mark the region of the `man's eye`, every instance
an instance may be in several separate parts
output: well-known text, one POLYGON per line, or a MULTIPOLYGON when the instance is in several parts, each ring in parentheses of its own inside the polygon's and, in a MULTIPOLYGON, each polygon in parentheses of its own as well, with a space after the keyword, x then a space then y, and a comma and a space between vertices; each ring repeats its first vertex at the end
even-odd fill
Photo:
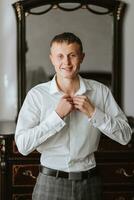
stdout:
POLYGON ((58 58, 61 59, 63 58, 63 55, 58 55, 58 58))
POLYGON ((76 54, 72 54, 69 56, 73 57, 76 57, 76 54))

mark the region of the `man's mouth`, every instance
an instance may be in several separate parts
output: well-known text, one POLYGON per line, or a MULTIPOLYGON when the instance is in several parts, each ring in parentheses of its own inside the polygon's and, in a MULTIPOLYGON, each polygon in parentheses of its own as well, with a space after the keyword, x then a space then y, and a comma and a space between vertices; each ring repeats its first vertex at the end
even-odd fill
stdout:
POLYGON ((61 69, 68 72, 72 71, 72 68, 63 68, 61 69))

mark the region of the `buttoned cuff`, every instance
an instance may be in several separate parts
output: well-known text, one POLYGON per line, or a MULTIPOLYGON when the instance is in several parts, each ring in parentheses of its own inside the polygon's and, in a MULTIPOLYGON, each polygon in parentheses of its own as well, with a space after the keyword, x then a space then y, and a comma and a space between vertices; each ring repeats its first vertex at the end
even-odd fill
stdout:
MULTIPOLYGON (((53 130, 53 129, 56 130, 56 132, 59 132, 65 125, 66 124, 59 116, 54 110, 47 118, 44 122, 46 125, 47 123, 47 127, 51 127, 48 129, 53 130)), ((43 127, 43 123, 42 121, 42 125, 43 127)))
POLYGON ((95 111, 92 117, 91 118, 90 117, 88 121, 92 123, 94 127, 98 127, 104 123, 105 113, 100 110, 100 109, 96 107, 95 111))
POLYGON ((89 117, 88 119, 89 123, 93 117, 94 116, 96 112, 96 107, 95 110, 92 115, 92 117, 89 117))

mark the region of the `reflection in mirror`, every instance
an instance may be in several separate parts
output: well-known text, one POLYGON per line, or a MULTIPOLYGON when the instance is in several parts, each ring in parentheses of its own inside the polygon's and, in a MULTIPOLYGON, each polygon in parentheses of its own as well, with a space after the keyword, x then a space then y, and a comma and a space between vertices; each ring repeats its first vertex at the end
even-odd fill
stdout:
POLYGON ((88 5, 87 8, 91 11, 95 13, 99 12, 101 14, 107 13, 109 10, 106 8, 94 5, 88 5))
POLYGON ((81 3, 61 3, 63 2, 60 3, 56 6, 54 6, 64 10, 68 10, 71 11, 77 8, 80 8, 81 7, 81 3))
MULTIPOLYGON (((87 74, 90 75, 90 73, 105 73, 110 75, 112 72, 113 50, 113 17, 111 14, 103 15, 97 15, 91 12, 87 9, 81 9, 71 12, 66 12, 56 8, 48 12, 43 15, 28 15, 26 22, 26 38, 28 50, 26 54, 26 59, 27 91, 32 87, 37 84, 49 80, 54 74, 54 69, 49 59, 49 55, 50 49, 49 45, 52 38, 57 34, 64 32, 72 32, 79 36, 83 42, 84 50, 86 55, 80 71, 84 76, 84 73, 88 79, 87 74)), ((35 13, 42 12, 48 9, 51 6, 43 7, 43 8, 39 7, 30 11, 35 13)), ((69 4, 66 8, 70 8, 69 4)), ((101 77, 98 77, 99 82, 101 77)), ((78 7, 80 5, 74 5, 78 7)), ((97 9, 95 6, 94 10, 97 9)), ((100 12, 102 10, 97 10, 100 12)), ((97 79, 97 77, 94 78, 97 79)))
POLYGON ((53 6, 48 4, 48 5, 37 7, 39 8, 34 8, 29 10, 30 15, 31 14, 38 15, 44 14, 53 8, 53 6))

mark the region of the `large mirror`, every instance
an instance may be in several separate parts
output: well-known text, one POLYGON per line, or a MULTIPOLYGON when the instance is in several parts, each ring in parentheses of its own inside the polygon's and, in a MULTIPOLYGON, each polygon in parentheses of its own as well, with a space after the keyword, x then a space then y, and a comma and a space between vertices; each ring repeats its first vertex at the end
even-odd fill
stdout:
MULTIPOLYGON (((91 12, 85 8, 80 9, 72 12, 66 12, 55 8, 43 15, 35 16, 37 15, 28 15, 26 22, 26 36, 27 46, 28 50, 26 56, 26 91, 27 91, 32 87, 42 81, 43 82, 49 80, 54 74, 54 69, 49 59, 50 45, 49 47, 50 42, 54 35, 64 32, 72 32, 79 36, 83 42, 84 50, 86 55, 80 71, 83 75, 91 73, 97 73, 104 74, 108 76, 112 73, 112 62, 113 54, 112 50, 113 32, 113 20, 111 15, 101 15, 99 16, 91 12)), ((36 8, 36 12, 40 13, 40 8, 36 8)))
POLYGON ((121 107, 121 76, 122 72, 121 67, 121 36, 122 18, 125 5, 121 2, 113 0, 85 0, 87 1, 75 0, 50 1, 42 0, 28 0, 26 1, 19 1, 13 4, 16 12, 17 21, 18 43, 18 110, 20 109, 26 94, 29 89, 38 83, 50 80, 54 74, 54 70, 49 58, 49 44, 54 35, 64 32, 73 32, 81 38, 86 56, 84 61, 81 67, 80 74, 85 77, 98 80, 108 85, 111 89, 117 101, 121 107))

